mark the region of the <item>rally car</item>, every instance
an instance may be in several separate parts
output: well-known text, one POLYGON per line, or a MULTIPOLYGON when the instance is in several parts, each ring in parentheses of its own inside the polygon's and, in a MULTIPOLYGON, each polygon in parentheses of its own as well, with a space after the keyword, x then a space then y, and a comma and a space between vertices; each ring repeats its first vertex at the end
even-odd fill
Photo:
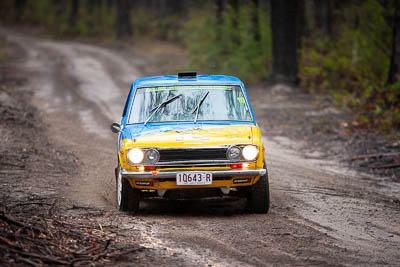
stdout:
POLYGON ((146 197, 161 197, 173 199, 187 199, 231 195, 247 197, 248 209, 255 213, 268 213, 270 203, 268 174, 264 156, 264 147, 261 141, 260 130, 255 120, 243 83, 236 77, 221 75, 198 75, 194 72, 188 72, 175 75, 140 78, 134 81, 129 92, 120 123, 111 124, 111 130, 118 134, 117 152, 118 156, 118 165, 115 170, 117 195, 117 208, 122 211, 138 211, 140 200, 146 197))

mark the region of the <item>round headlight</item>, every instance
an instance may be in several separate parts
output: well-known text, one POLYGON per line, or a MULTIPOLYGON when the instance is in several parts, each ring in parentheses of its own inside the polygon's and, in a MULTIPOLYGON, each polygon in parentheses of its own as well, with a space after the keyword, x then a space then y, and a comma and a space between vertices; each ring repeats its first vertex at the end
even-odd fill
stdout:
POLYGON ((134 148, 130 150, 129 150, 127 154, 127 156, 128 160, 132 163, 137 164, 142 162, 144 158, 144 154, 142 150, 138 148, 134 148))
POLYGON ((256 146, 250 145, 246 145, 242 150, 242 154, 244 159, 247 160, 251 161, 256 159, 258 155, 258 148, 256 146))
POLYGON ((146 153, 146 160, 151 163, 155 163, 159 161, 160 156, 159 152, 155 149, 149 149, 146 153))
POLYGON ((232 147, 227 150, 227 155, 228 159, 232 160, 236 160, 240 159, 240 148, 236 147, 232 147))

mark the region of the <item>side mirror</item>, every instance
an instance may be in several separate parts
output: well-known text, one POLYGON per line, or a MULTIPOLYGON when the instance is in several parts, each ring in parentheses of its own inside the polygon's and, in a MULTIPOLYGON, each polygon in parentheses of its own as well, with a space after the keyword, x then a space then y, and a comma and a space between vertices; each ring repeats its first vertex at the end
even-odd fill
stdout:
POLYGON ((111 131, 115 133, 117 133, 121 132, 121 127, 119 123, 114 122, 114 123, 111 124, 111 131))

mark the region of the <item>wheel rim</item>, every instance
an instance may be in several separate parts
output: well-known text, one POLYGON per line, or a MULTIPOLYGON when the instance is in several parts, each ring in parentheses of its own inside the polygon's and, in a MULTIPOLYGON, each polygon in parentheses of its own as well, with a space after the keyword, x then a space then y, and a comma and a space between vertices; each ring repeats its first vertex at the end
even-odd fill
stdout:
POLYGON ((122 206, 121 205, 122 193, 122 176, 120 170, 118 170, 117 187, 117 197, 118 207, 122 206))

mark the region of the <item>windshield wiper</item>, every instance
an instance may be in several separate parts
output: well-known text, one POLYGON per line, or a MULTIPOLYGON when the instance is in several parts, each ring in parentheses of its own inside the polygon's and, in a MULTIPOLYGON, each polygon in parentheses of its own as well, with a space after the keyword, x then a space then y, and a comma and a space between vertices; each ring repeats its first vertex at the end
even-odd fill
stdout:
POLYGON ((193 114, 195 111, 196 113, 194 121, 195 123, 197 120, 197 119, 200 107, 209 93, 208 91, 206 94, 205 92, 205 94, 199 102, 196 107, 191 113, 193 114))
POLYGON ((144 125, 148 124, 147 123, 160 108, 164 107, 168 104, 174 101, 180 97, 181 95, 182 94, 175 96, 161 103, 157 106, 153 108, 150 112, 151 112, 150 116, 145 120, 144 125))

